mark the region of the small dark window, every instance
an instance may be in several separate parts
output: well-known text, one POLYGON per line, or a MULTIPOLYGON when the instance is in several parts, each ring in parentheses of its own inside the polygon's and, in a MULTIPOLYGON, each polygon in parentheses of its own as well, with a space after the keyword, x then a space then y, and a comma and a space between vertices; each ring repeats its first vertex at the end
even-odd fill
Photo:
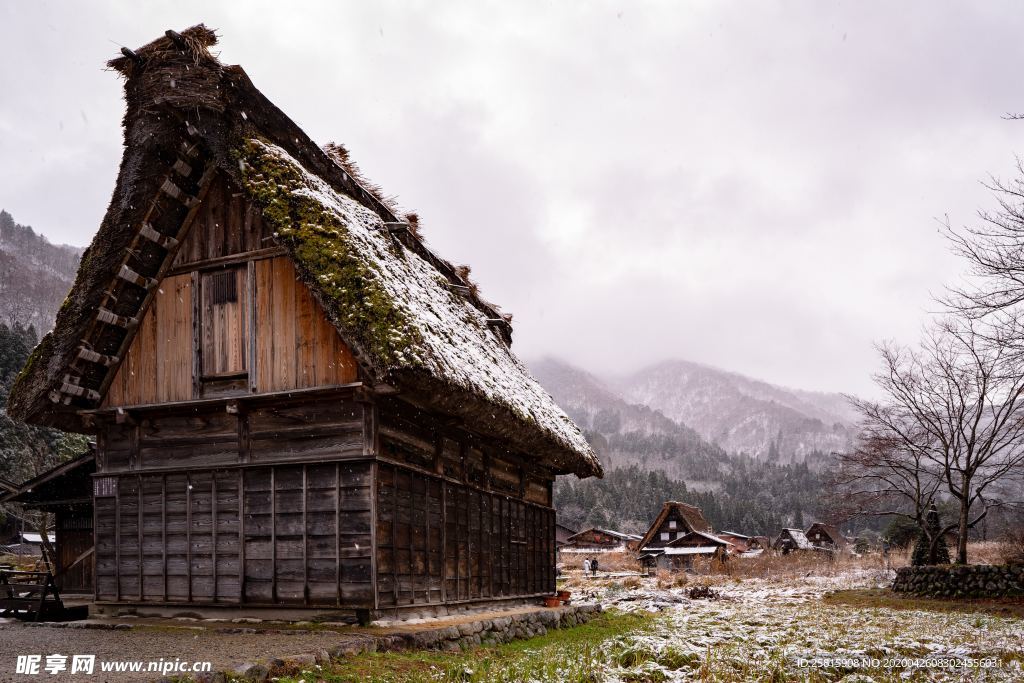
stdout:
POLYGON ((237 277, 234 271, 218 272, 210 276, 209 281, 209 296, 211 305, 218 305, 228 303, 233 303, 237 301, 237 277))
POLYGON ((203 380, 244 376, 247 370, 247 360, 248 322, 246 300, 246 272, 243 267, 204 273, 201 282, 201 355, 203 380))

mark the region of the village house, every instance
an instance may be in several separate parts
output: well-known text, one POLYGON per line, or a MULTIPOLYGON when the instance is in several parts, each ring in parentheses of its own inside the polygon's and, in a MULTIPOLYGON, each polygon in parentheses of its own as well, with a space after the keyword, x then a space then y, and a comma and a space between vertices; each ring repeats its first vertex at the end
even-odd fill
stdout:
MULTIPOLYGON (((56 585, 62 593, 92 593, 94 589, 93 566, 93 476, 96 470, 95 452, 91 449, 81 455, 57 466, 25 482, 0 498, 0 503, 20 503, 25 509, 51 513, 54 521, 54 532, 48 540, 55 555, 52 559, 56 585)), ((22 533, 28 547, 22 552, 40 559, 43 551, 41 534, 22 533)))
POLYGON ((743 553, 752 549, 753 538, 736 532, 726 531, 716 533, 716 536, 728 542, 731 546, 731 550, 737 553, 743 553))
POLYGON ((802 529, 784 528, 772 544, 772 549, 783 554, 787 554, 794 551, 801 551, 814 550, 814 547, 808 539, 802 529))
POLYGON ((694 531, 685 534, 671 541, 662 548, 649 548, 639 554, 638 559, 650 574, 652 569, 663 569, 671 572, 694 569, 694 560, 698 558, 722 561, 729 555, 729 544, 726 540, 710 533, 694 531))
POLYGON ((582 551, 605 552, 633 550, 641 538, 638 534, 627 534, 612 530, 597 528, 590 528, 579 532, 570 537, 563 549, 570 551, 582 551))
POLYGON ((675 501, 664 502, 662 509, 646 533, 638 543, 637 549, 643 551, 652 548, 661 548, 673 541, 691 532, 710 532, 711 528, 698 507, 675 501))
POLYGON ((772 539, 768 536, 760 535, 750 537, 748 544, 748 549, 751 551, 767 551, 771 549, 772 545, 772 539))
POLYGON ((849 542, 835 526, 817 522, 811 525, 805 533, 806 537, 815 547, 835 551, 840 553, 846 551, 849 546, 849 542))
POLYGON ((577 531, 560 523, 556 523, 556 547, 560 548, 566 545, 571 537, 575 535, 577 531))
POLYGON ((167 35, 109 62, 126 80, 125 150, 112 200, 51 332, 42 339, 11 391, 8 407, 12 419, 95 435, 97 444, 89 498, 94 510, 94 598, 99 609, 114 614, 144 606, 147 613, 216 608, 353 610, 360 618, 529 601, 554 592, 556 527, 551 488, 556 475, 602 476, 601 465, 580 431, 513 355, 511 318, 483 299, 465 270, 440 258, 421 241, 415 216, 400 214, 363 180, 341 146, 320 147, 257 90, 241 67, 224 65, 210 53, 215 33, 201 25, 167 35))

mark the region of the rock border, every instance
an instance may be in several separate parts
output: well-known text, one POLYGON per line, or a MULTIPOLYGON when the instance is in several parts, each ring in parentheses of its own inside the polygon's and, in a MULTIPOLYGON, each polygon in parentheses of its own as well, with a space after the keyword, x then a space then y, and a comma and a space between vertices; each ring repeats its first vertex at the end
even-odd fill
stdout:
POLYGON ((903 567, 897 570, 892 588, 894 592, 923 597, 956 598, 996 598, 1024 596, 1024 565, 932 565, 934 566, 903 567))

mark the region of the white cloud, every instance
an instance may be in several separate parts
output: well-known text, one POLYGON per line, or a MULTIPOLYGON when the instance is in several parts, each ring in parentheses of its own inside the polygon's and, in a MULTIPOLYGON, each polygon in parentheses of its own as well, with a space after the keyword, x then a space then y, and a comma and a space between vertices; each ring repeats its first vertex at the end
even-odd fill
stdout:
POLYGON ((222 32, 222 59, 243 65, 256 84, 315 139, 345 142, 368 175, 421 215, 431 244, 453 261, 471 263, 485 294, 516 314, 516 345, 522 355, 553 353, 596 369, 630 368, 676 355, 779 382, 814 389, 866 391, 874 362, 871 342, 884 336, 913 340, 936 291, 960 268, 938 235, 933 218, 948 213, 959 224, 992 202, 977 180, 1011 170, 1022 124, 999 118, 1023 107, 1012 86, 1023 54, 1021 17, 1012 4, 936 6, 931 2, 834 4, 664 3, 178 3, 164 6, 59 2, 0 4, 0 205, 57 241, 87 244, 108 202, 120 155, 120 81, 101 66, 123 44, 137 47, 163 32, 202 20, 222 32))

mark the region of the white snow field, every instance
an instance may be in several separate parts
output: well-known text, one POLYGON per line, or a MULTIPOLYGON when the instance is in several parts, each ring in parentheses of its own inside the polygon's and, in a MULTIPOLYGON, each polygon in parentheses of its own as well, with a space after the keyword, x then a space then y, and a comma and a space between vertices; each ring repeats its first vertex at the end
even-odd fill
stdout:
POLYGON ((602 671, 596 680, 633 682, 640 681, 1024 681, 1024 619, 972 613, 850 607, 822 602, 822 595, 830 590, 889 586, 892 575, 886 571, 858 571, 833 576, 771 581, 756 579, 711 584, 718 598, 689 599, 688 587, 658 590, 648 578, 640 589, 598 588, 576 592, 582 598, 600 601, 606 608, 658 612, 653 628, 641 634, 627 634, 605 643, 602 671))

